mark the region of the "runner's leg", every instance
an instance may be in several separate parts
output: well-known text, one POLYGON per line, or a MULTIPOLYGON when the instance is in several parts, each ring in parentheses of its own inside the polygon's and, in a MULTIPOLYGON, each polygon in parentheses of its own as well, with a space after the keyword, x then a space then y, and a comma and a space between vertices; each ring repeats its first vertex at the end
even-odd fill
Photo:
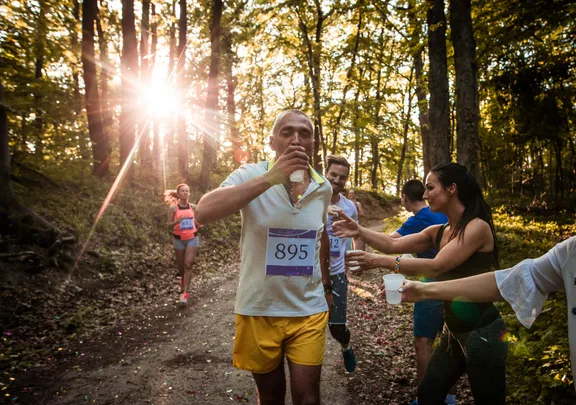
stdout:
POLYGON ((252 374, 257 386, 258 396, 258 405, 285 405, 286 385, 284 366, 284 361, 282 361, 278 367, 269 373, 263 374, 252 373, 252 374))
POLYGON ((195 246, 188 245, 185 251, 184 268, 184 273, 183 292, 188 292, 190 283, 192 277, 192 273, 193 265, 197 255, 199 247, 195 246))
POLYGON ((322 366, 307 366, 294 363, 288 360, 288 362, 290 373, 290 381, 292 401, 294 405, 320 405, 320 379, 322 366))
POLYGON ((423 377, 418 387, 418 405, 444 405, 446 396, 450 389, 458 379, 465 371, 466 365, 465 358, 459 343, 446 329, 441 336, 438 344, 434 350, 423 377))
POLYGON ((185 253, 185 249, 175 249, 176 261, 177 266, 181 279, 180 283, 181 287, 181 292, 183 292, 184 273, 185 253))

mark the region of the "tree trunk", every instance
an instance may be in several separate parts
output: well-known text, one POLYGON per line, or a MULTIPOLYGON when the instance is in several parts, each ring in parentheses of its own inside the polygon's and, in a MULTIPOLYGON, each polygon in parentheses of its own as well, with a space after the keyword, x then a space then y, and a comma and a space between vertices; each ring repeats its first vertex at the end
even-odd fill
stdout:
POLYGON ((346 99, 350 86, 350 82, 355 68, 361 34, 363 19, 363 8, 360 6, 359 12, 356 37, 355 38, 354 47, 351 58, 351 63, 347 72, 345 85, 342 94, 342 98, 337 118, 333 128, 333 140, 331 152, 335 156, 338 140, 338 135, 341 123, 344 113, 346 105, 346 99))
MULTIPOLYGON (((80 68, 81 61, 75 59, 72 67, 73 89, 74 111, 75 119, 79 119, 82 113, 82 96, 80 90, 80 68)), ((79 42, 79 38, 77 24, 79 21, 81 24, 80 13, 80 5, 79 0, 73 0, 73 20, 72 20, 69 28, 71 35, 71 47, 74 55, 81 55, 82 51, 79 42)), ((88 145, 88 141, 83 130, 75 131, 78 137, 78 147, 81 157, 84 161, 88 162, 90 158, 90 149, 88 145)))
MULTIPOLYGON (((175 18, 176 4, 178 0, 174 0, 170 3, 168 3, 169 13, 167 20, 169 25, 169 48, 168 71, 166 80, 167 86, 173 86, 176 73, 175 68, 176 42, 176 25, 174 22, 175 18)), ((164 144, 168 150, 172 151, 174 144, 174 116, 170 116, 167 125, 166 132, 164 136, 164 144)))
POLYGON ((430 103, 429 109, 430 131, 430 163, 432 167, 438 164, 451 161, 450 152, 450 138, 449 95, 445 38, 446 22, 444 11, 444 0, 427 0, 429 7, 427 14, 429 59, 429 81, 430 103))
MULTIPOLYGON (((180 0, 179 33, 179 40, 177 48, 177 56, 176 79, 180 102, 183 107, 186 103, 184 90, 185 86, 185 72, 186 50, 187 20, 187 4, 186 0, 180 0)), ((185 181, 188 177, 188 135, 186 129, 186 122, 185 117, 181 114, 177 114, 177 121, 178 147, 178 170, 181 178, 185 181)))
POLYGON ((135 134, 136 128, 135 115, 137 100, 136 83, 138 76, 138 62, 137 41, 135 27, 134 4, 134 0, 122 0, 122 33, 123 41, 121 63, 122 61, 122 102, 120 118, 120 162, 121 166, 126 165, 126 177, 129 182, 133 182, 134 176, 133 151, 135 147, 135 134))
MULTIPOLYGON (((374 117, 374 121, 376 134, 371 135, 372 166, 371 171, 371 185, 373 190, 377 190, 378 186, 378 169, 380 165, 379 143, 379 139, 377 134, 379 133, 380 117, 380 111, 382 99, 381 85, 382 77, 382 69, 380 68, 377 74, 376 99, 374 117)), ((383 33, 381 30, 380 41, 382 43, 383 33)))
MULTIPOLYGON (((142 13, 141 30, 140 53, 140 87, 145 89, 150 86, 150 79, 151 75, 150 68, 150 26, 150 0, 142 0, 142 13)), ((143 117, 140 121, 142 137, 142 143, 140 148, 140 160, 143 171, 149 172, 152 168, 152 153, 151 148, 152 126, 149 124, 151 119, 147 113, 143 117)), ((143 108, 148 108, 144 104, 143 108)))
MULTIPOLYGON (((354 187, 358 187, 361 182, 360 169, 359 165, 361 160, 360 151, 360 145, 361 129, 357 124, 359 117, 360 113, 359 104, 359 98, 361 85, 356 88, 354 99, 354 109, 355 113, 352 124, 352 127, 354 131, 354 187)), ((363 68, 361 68, 359 74, 360 81, 363 77, 363 68)))
MULTIPOLYGON (((210 28, 210 37, 211 47, 210 64, 205 114, 205 118, 209 128, 219 128, 218 115, 218 76, 220 52, 220 44, 221 20, 223 9, 223 0, 213 0, 212 9, 212 16, 210 28)), ((216 162, 218 139, 219 132, 217 129, 214 134, 203 133, 203 155, 201 171, 199 182, 201 187, 204 189, 210 188, 210 172, 214 169, 216 162)))
POLYGON ((239 159, 242 155, 242 147, 239 135, 239 131, 237 125, 235 117, 236 113, 235 92, 236 86, 236 79, 233 75, 233 69, 235 57, 232 47, 232 33, 228 30, 223 36, 223 49, 225 54, 224 63, 224 71, 226 82, 226 88, 227 92, 226 105, 229 133, 229 140, 232 144, 232 148, 236 163, 245 163, 243 159, 239 159))
POLYGON ((7 116, 7 110, 5 106, 5 102, 3 86, 0 83, 0 197, 1 207, 8 207, 11 202, 17 200, 13 190, 11 182, 11 162, 9 146, 8 121, 7 116))
POLYGON ((557 200, 559 196, 564 199, 563 170, 562 159, 563 141, 558 137, 554 143, 555 161, 556 161, 555 170, 555 199, 557 200))
POLYGON ((44 126, 42 102, 43 98, 41 86, 42 82, 42 69, 43 71, 46 37, 46 9, 47 7, 46 0, 39 0, 39 12, 36 29, 35 52, 36 59, 35 64, 35 84, 34 93, 35 115, 35 133, 36 137, 35 148, 35 155, 43 155, 43 136, 44 126))
MULTIPOLYGON (((96 25, 98 36, 98 41, 100 57, 100 73, 101 105, 103 129, 106 139, 109 139, 112 131, 113 119, 113 109, 110 98, 109 81, 112 76, 113 69, 108 56, 108 40, 102 26, 102 11, 97 9, 96 25)), ((106 7, 101 0, 101 8, 106 7)), ((109 149, 106 153, 110 154, 109 149)))
POLYGON ((82 62, 84 75, 85 91, 85 101, 89 133, 92 146, 94 174, 99 177, 103 177, 109 173, 108 140, 103 130, 100 100, 98 90, 94 47, 94 25, 97 12, 97 0, 84 0, 83 5, 82 30, 83 31, 82 44, 82 62))
POLYGON ((414 57, 414 62, 416 83, 415 90, 418 102, 418 116, 423 149, 423 154, 424 174, 423 179, 425 180, 427 175, 431 168, 431 153, 430 148, 431 140, 430 126, 428 112, 428 103, 427 101, 425 84, 423 74, 423 61, 422 54, 423 50, 420 46, 414 57))
POLYGON ((404 122, 403 133, 403 141, 401 153, 399 160, 398 167, 397 177, 396 182, 396 195, 400 195, 402 175, 408 144, 408 140, 409 124, 411 119, 412 105, 412 81, 414 70, 415 68, 411 69, 409 81, 408 86, 408 106, 407 111, 404 122))
POLYGON ((410 27, 412 34, 410 38, 410 45, 413 50, 413 59, 415 78, 415 92, 417 99, 419 125, 423 151, 422 158, 424 167, 423 180, 425 181, 427 175, 431 168, 430 153, 430 126, 428 113, 427 86, 426 79, 424 75, 423 50, 425 45, 422 43, 423 27, 422 20, 418 14, 418 10, 416 7, 416 0, 410 0, 408 15, 410 27))
MULTIPOLYGON (((152 119, 152 133, 153 139, 152 144, 152 166, 157 178, 156 185, 162 186, 161 182, 162 176, 162 152, 163 146, 160 141, 159 123, 157 119, 152 119)), ((152 56, 150 60, 149 73, 151 77, 155 68, 156 56, 158 40, 158 17, 156 11, 156 4, 152 1, 151 8, 152 17, 151 30, 152 41, 151 44, 151 54, 152 56)))
POLYGON ((324 161, 326 157, 326 145, 324 141, 320 104, 320 87, 321 83, 320 79, 322 36, 323 23, 326 17, 322 10, 320 2, 315 0, 315 5, 317 16, 315 28, 315 42, 312 44, 306 23, 300 8, 301 4, 296 5, 296 11, 301 31, 306 49, 306 56, 313 95, 314 105, 314 140, 313 163, 314 168, 321 171, 322 165, 320 154, 320 144, 322 147, 324 161))
POLYGON ((450 5, 450 15, 451 35, 454 48, 454 58, 456 77, 457 127, 457 161, 465 166, 478 178, 479 171, 478 162, 478 129, 479 113, 477 79, 477 68, 475 42, 473 34, 471 14, 471 0, 451 0, 450 5))

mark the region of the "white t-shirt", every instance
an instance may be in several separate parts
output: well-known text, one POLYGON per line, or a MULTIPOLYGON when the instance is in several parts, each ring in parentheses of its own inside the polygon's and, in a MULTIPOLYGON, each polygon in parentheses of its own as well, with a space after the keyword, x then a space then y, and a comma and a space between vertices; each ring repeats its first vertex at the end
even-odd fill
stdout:
POLYGON ((512 268, 495 272, 496 282, 502 296, 505 300, 509 302, 515 312, 518 319, 523 325, 529 328, 540 313, 548 296, 552 292, 565 289, 568 303, 568 329, 572 370, 573 376, 576 376, 576 237, 572 237, 556 245, 544 255, 536 259, 528 259, 521 262, 512 268))
MULTIPOLYGON (((345 272, 345 253, 349 246, 347 242, 349 238, 340 238, 332 235, 331 229, 333 217, 329 215, 327 230, 330 238, 330 274, 333 275, 340 274, 345 272)), ((358 221, 358 212, 355 204, 344 196, 340 195, 339 201, 333 204, 341 208, 346 215, 356 221, 358 221)))
MULTIPOLYGON (((287 317, 308 316, 328 310, 323 290, 320 263, 321 236, 328 219, 327 210, 332 193, 332 188, 329 182, 310 167, 311 181, 309 187, 300 199, 294 205, 285 187, 281 184, 273 186, 249 203, 240 211, 242 219, 241 246, 241 265, 235 312, 242 315, 287 317), (296 273, 304 275, 282 275, 296 273)), ((256 164, 247 164, 234 171, 220 186, 231 186, 238 185, 266 173, 270 162, 261 162, 256 164)))

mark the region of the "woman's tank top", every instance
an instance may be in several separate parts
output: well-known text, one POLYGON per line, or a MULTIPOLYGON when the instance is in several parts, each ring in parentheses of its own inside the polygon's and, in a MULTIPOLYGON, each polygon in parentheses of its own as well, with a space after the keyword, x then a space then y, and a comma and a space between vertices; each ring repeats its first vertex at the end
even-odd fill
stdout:
MULTIPOLYGON (((497 308, 491 303, 475 303, 452 301, 444 301, 444 318, 447 325, 451 332, 458 333, 469 332, 489 324, 498 318, 499 312, 497 308)), ((493 259, 493 252, 476 252, 463 263, 455 268, 436 277, 436 281, 444 281, 458 279, 480 274, 492 271, 493 259)), ((436 247, 439 252, 443 234, 448 224, 444 224, 439 230, 436 241, 436 247)))
POLYGON ((183 207, 176 205, 175 219, 178 219, 180 217, 186 217, 179 223, 174 226, 174 238, 182 240, 187 240, 191 239, 195 237, 196 229, 194 218, 194 212, 190 203, 187 207, 183 207))

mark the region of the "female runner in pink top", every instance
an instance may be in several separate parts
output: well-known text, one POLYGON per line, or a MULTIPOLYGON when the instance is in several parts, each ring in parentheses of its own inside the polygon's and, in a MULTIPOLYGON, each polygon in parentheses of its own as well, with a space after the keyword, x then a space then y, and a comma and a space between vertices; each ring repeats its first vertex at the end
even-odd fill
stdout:
POLYGON ((165 199, 170 205, 167 222, 168 227, 173 230, 173 244, 176 254, 176 260, 181 278, 181 286, 180 303, 186 305, 189 297, 189 287, 192 275, 192 267, 198 252, 199 242, 199 238, 196 234, 197 230, 194 213, 195 205, 189 202, 190 192, 189 186, 185 184, 179 184, 175 190, 170 190, 165 192, 165 199))

